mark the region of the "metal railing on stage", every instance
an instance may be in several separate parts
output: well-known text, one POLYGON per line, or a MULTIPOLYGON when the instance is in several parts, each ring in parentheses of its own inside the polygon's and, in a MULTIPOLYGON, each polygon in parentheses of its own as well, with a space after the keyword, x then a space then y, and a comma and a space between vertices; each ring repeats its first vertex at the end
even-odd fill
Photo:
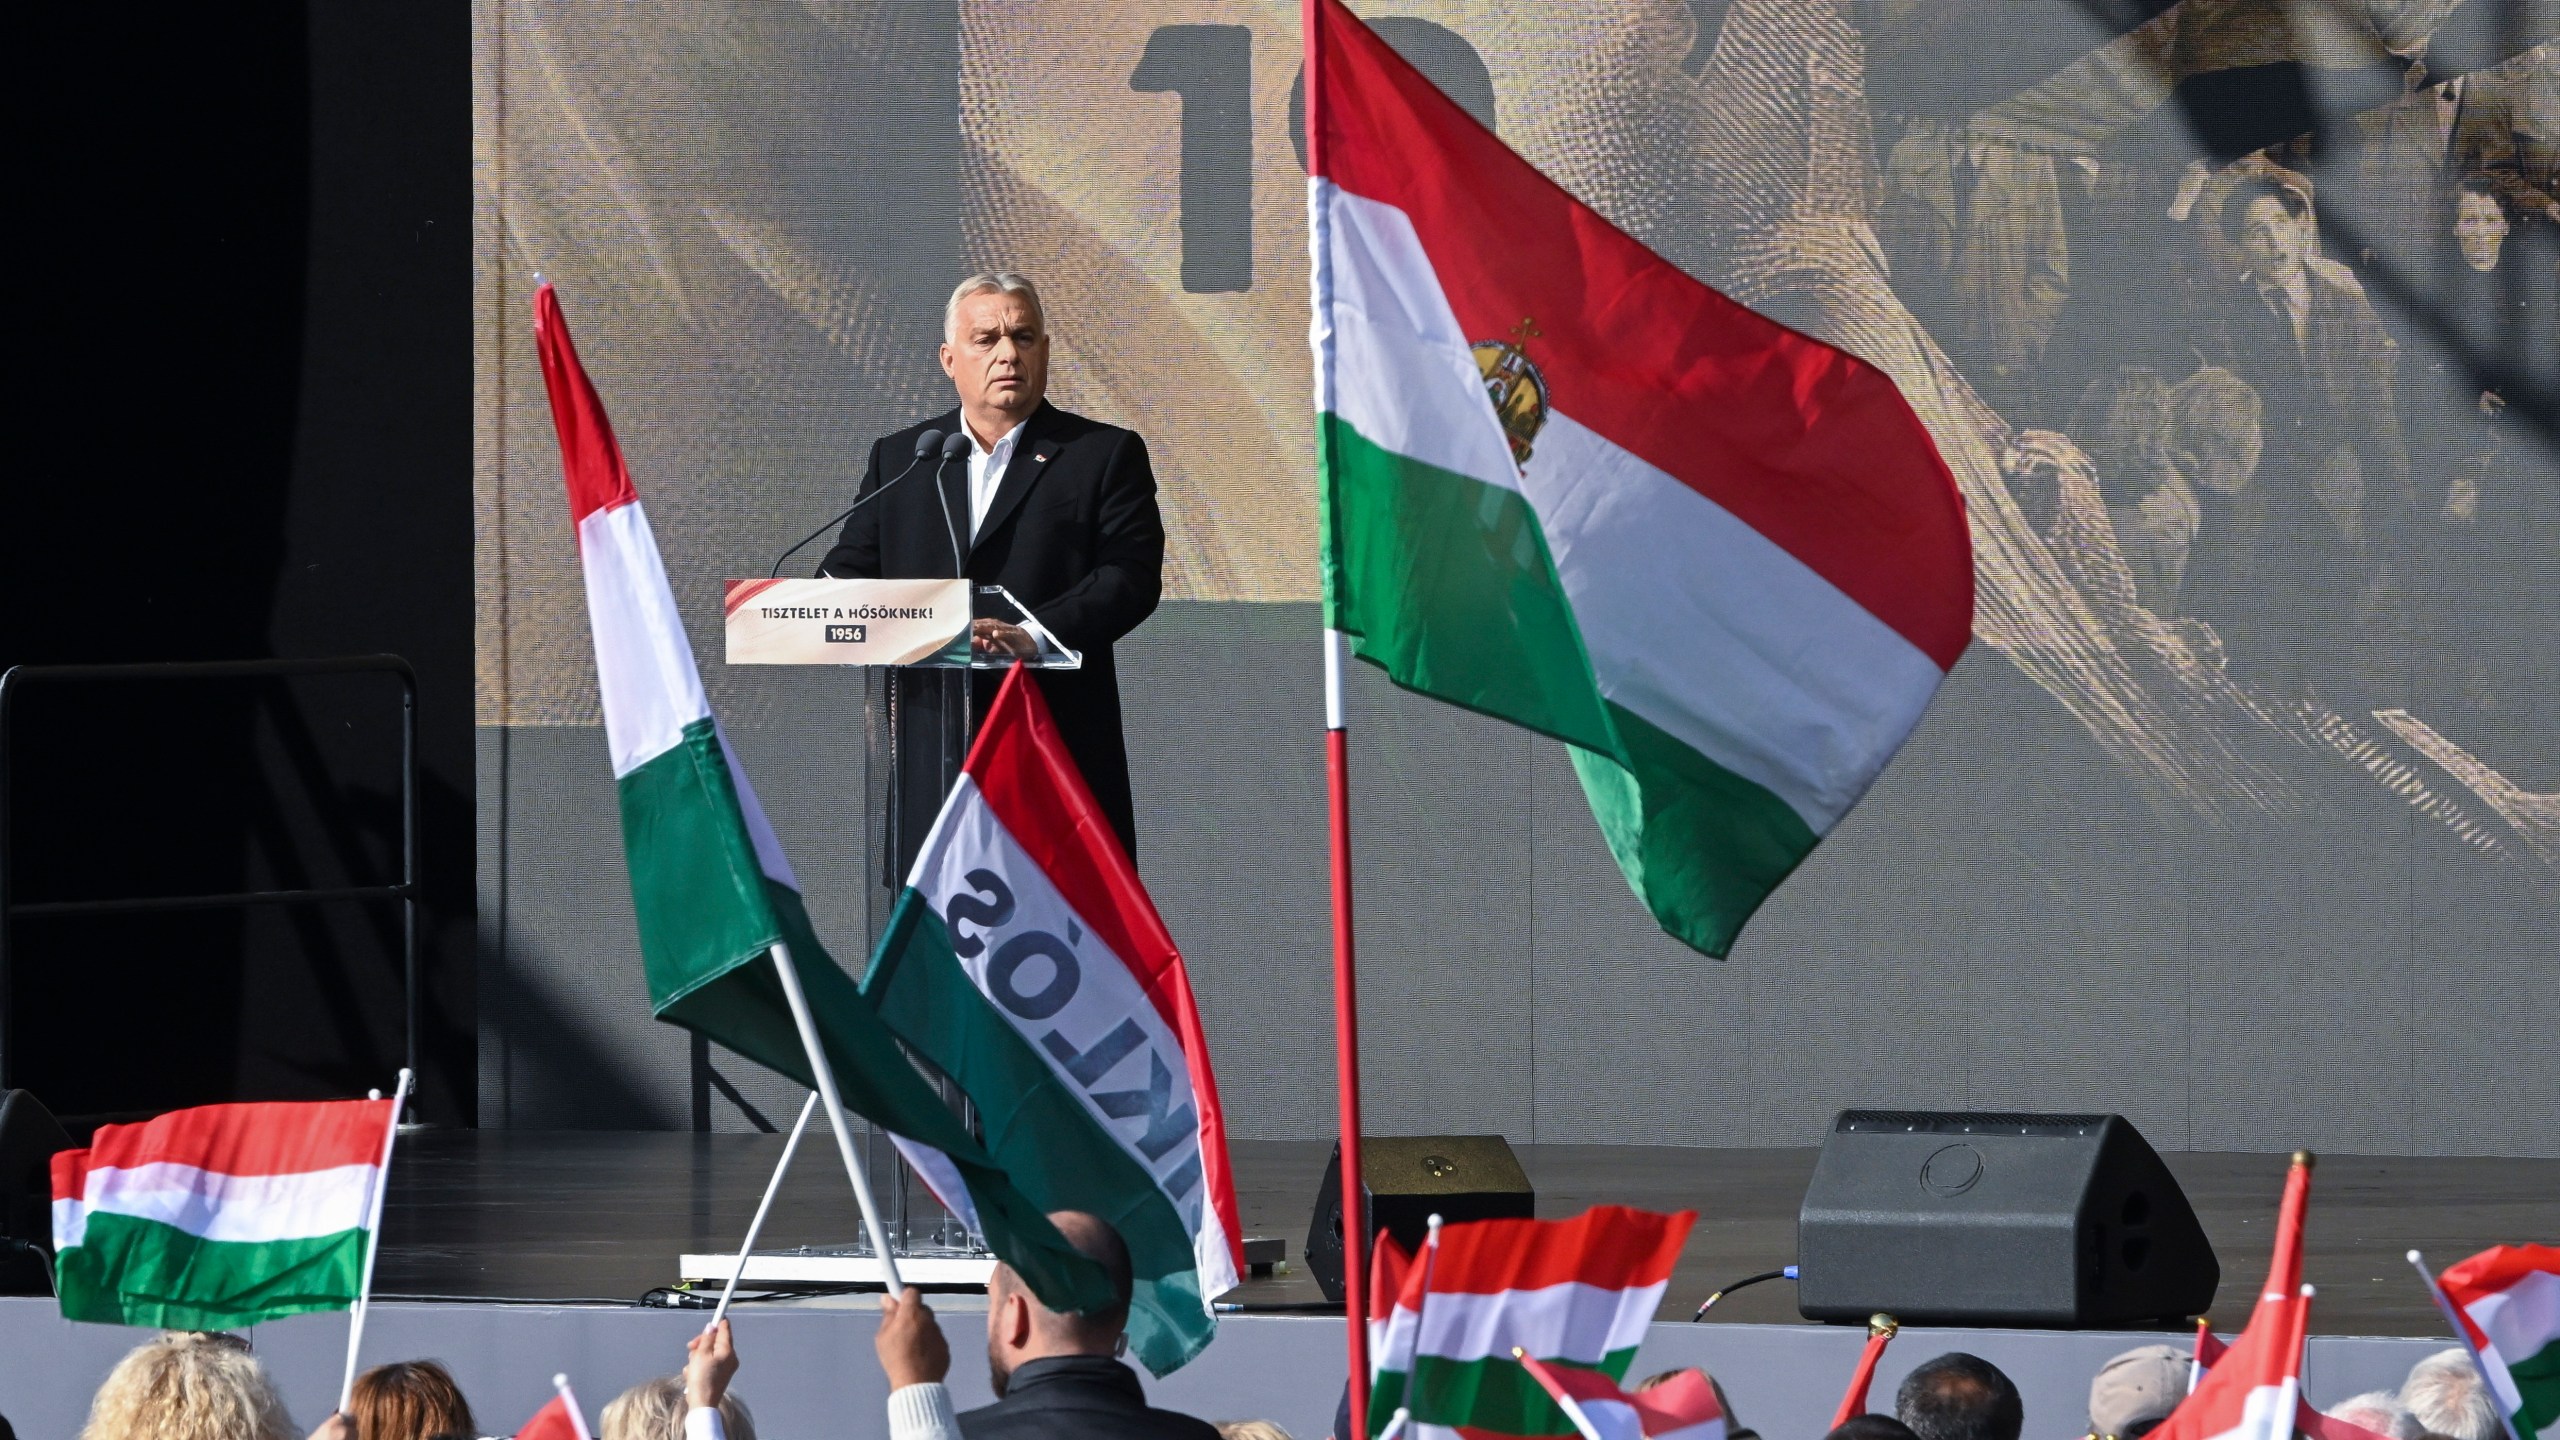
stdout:
POLYGON ((416 738, 417 677, 408 660, 393 654, 330 658, 74 665, 19 665, 0 673, 0 1091, 18 1084, 13 929, 20 920, 281 905, 399 901, 403 912, 403 1063, 414 1072, 419 1067, 420 970, 418 768, 416 738), (278 679, 377 672, 396 676, 401 686, 401 868, 398 883, 101 899, 22 902, 13 891, 13 753, 11 723, 16 698, 30 685, 278 679))

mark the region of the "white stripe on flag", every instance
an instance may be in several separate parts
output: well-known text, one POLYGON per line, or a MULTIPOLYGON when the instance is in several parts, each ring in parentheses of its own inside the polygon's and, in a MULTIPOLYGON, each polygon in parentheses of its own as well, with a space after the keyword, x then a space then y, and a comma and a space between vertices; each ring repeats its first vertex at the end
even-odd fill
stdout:
POLYGON ((956 1167, 943 1151, 892 1132, 882 1132, 888 1134, 893 1144, 944 1207, 963 1222, 972 1236, 983 1236, 983 1231, 973 1197, 956 1167))
POLYGON ((1622 1401, 1600 1398, 1584 1398, 1565 1401, 1561 1406, 1585 1440, 1644 1440, 1641 1419, 1632 1406, 1622 1401))
POLYGON ((954 899, 989 895, 978 875, 995 875, 1012 895, 1012 911, 998 924, 982 928, 963 912, 949 935, 963 969, 982 997, 1079 1101, 1096 1127, 1153 1180, 1197 1248, 1205 1210, 1206 1186, 1190 1074, 1180 1042, 1128 967, 1083 920, 964 773, 952 792, 911 873, 909 884, 937 914, 952 915, 954 899), (1106 1100, 1123 1111, 1116 1116, 1104 1108, 1106 1100))
POLYGON ((710 714, 691 650, 650 527, 637 501, 591 513, 579 525, 579 545, 596 656, 598 681, 614 771, 617 779, 679 743, 684 727, 710 714))
POLYGON ((1519 472, 1466 337, 1404 211, 1334 190, 1330 181, 1311 181, 1334 204, 1331 234, 1335 413, 1366 439, 1396 454, 1515 492, 1521 488, 1519 472))
POLYGON ((1943 675, 1928 657, 1800 561, 1707 498, 1561 413, 1550 414, 1527 467, 1525 491, 1538 515, 1603 694, 1724 767, 1774 792, 1818 835, 1826 833, 1867 787, 1933 697, 1943 675))
POLYGON ((89 1170, 81 1199, 53 1201, 53 1226, 58 1248, 82 1244, 89 1215, 111 1213, 164 1224, 208 1240, 257 1243, 323 1237, 366 1226, 370 1215, 371 1186, 380 1169, 360 1164, 300 1173, 239 1175, 170 1162, 158 1162, 127 1168, 109 1167, 89 1170))
POLYGON ((1384 1327, 1372 1325, 1374 1363, 1398 1365, 1411 1353, 1459 1363, 1509 1355, 1514 1345, 1539 1358, 1595 1365, 1612 1352, 1640 1345, 1667 1289, 1667 1282, 1615 1291, 1575 1281, 1535 1289, 1485 1293, 1430 1292, 1422 1314, 1421 1344, 1415 1347, 1414 1311, 1400 1306, 1384 1327))
POLYGON ((715 718, 715 733, 742 812, 742 816, 763 875, 796 893, 801 893, 794 872, 752 785, 740 764, 728 737, 715 718))

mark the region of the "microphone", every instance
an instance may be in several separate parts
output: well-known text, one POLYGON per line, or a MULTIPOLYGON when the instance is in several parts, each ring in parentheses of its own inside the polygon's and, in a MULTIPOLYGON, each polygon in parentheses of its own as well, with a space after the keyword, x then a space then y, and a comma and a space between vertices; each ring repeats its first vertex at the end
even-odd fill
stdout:
POLYGON ((889 481, 884 483, 823 524, 778 557, 767 578, 775 578, 784 562, 812 541, 840 524, 865 503, 875 499, 903 479, 929 454, 942 446, 943 437, 940 431, 928 429, 918 437, 910 463, 889 481))
POLYGON ((947 492, 941 484, 942 469, 955 460, 966 460, 973 447, 966 429, 956 430, 941 442, 941 461, 935 472, 935 490, 942 504, 947 533, 951 542, 955 579, 964 577, 965 565, 958 531, 954 522, 947 492))

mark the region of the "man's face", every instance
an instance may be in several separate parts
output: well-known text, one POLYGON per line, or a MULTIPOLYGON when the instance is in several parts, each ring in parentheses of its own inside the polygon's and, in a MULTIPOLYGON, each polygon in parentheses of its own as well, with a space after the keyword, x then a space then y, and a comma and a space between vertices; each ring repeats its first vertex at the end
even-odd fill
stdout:
POLYGON ((2454 233, 2465 263, 2475 271, 2485 273, 2495 269, 2503 242, 2510 228, 2500 204, 2492 197, 2466 191, 2459 195, 2454 233))
POLYGON ((2288 283, 2301 268, 2305 247, 2304 223, 2292 214, 2281 199, 2271 195, 2261 195, 2249 200, 2240 236, 2240 248, 2255 273, 2271 282, 2288 283))
POLYGON ((990 291, 967 297, 957 309, 953 336, 940 347, 941 364, 957 389, 965 413, 1001 417, 1008 429, 1036 409, 1045 393, 1049 341, 1037 311, 1026 297, 990 291))

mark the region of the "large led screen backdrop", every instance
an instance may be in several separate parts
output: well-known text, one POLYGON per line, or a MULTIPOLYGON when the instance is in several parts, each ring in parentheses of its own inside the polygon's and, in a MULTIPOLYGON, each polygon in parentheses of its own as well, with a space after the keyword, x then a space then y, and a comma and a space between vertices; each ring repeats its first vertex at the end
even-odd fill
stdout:
MULTIPOLYGON (((1603 3, 1383 0, 1363 14, 1512 146, 1649 245, 1715 286, 1888 369, 1931 428, 1969 503, 1980 574, 1978 642, 1904 768, 1896 837, 1798 878, 1806 914, 2012 865, 1996 921, 1924 903, 1835 934, 1811 920, 1732 963, 1829 977, 1769 1005, 1827 1005, 1823 986, 1909 987, 2152 963, 2085 958, 2130 930, 2175 973, 2133 976, 2116 1018, 2081 1017, 2085 1045, 2127 1025, 2210 1049, 2321 1041, 2304 993, 2359 1017, 2334 1092, 2369 1099, 2362 1063, 2391 1069, 2387 1103, 2408 1145, 2560 1146, 2560 1066, 2502 1010, 2554 985, 2560 906, 2560 62, 2547 6, 2503 0, 1864 0, 1607 0, 1603 3), (2429 1141, 2420 1112, 2493 1064, 2545 1103, 2518 1140, 2429 1141), (2023 835, 2013 859, 1940 863, 1931 821, 1974 826, 1987 788, 2023 835), (2224 1005, 2212 976, 2272 966, 2264 992, 2224 1005)), ((719 578, 747 574, 845 502, 871 439, 950 404, 931 354, 951 282, 997 264, 1041 281, 1056 341, 1052 399, 1146 434, 1165 490, 1168 607, 1150 632, 1243 656, 1286 615, 1312 648, 1315 530, 1296 4, 1238 0, 478 4, 479 716, 486 737, 597 723, 584 611, 525 314, 535 273, 554 279, 631 454, 699 648, 714 657, 719 578)), ((1240 667, 1215 694, 1130 695, 1158 889, 1241 883, 1168 856, 1250 827, 1303 827, 1240 803, 1179 746, 1232 711, 1306 710, 1302 677, 1240 667)), ((859 703, 746 681, 712 662, 707 679, 733 730, 860 726, 859 703)), ((483 835, 542 845, 531 750, 483 815, 483 835)), ((1572 900, 1647 946, 1602 856, 1572 900)), ((857 779, 834 798, 835 845, 871 844, 857 779)), ((1469 836, 1396 833, 1378 844, 1440 850, 1462 872, 1469 836)), ((484 894, 538 909, 525 876, 484 865, 484 894)), ((1648 950, 1647 988, 1715 968, 1648 950)), ((1606 965, 1549 936, 1538 974, 1606 965)), ((1442 902, 1414 889, 1382 895, 1386 923, 1442 902)), ((1214 1015, 1226 955, 1192 940, 1214 1015)), ((1947 1020, 1946 1047, 1991 1043, 1979 1015, 1947 1020)), ((1540 844, 1600 849, 1564 810, 1540 844)), ((1321 1045, 1321 1016, 1303 1015, 1272 1053, 1321 1045)), ((1809 1051, 1853 1069, 1861 1041, 1841 1031, 1809 1051)), ((1555 1026, 1586 1001, 1532 987, 1555 1026)), ((2219 1133, 2280 1147, 2243 1117, 2219 1133)))

